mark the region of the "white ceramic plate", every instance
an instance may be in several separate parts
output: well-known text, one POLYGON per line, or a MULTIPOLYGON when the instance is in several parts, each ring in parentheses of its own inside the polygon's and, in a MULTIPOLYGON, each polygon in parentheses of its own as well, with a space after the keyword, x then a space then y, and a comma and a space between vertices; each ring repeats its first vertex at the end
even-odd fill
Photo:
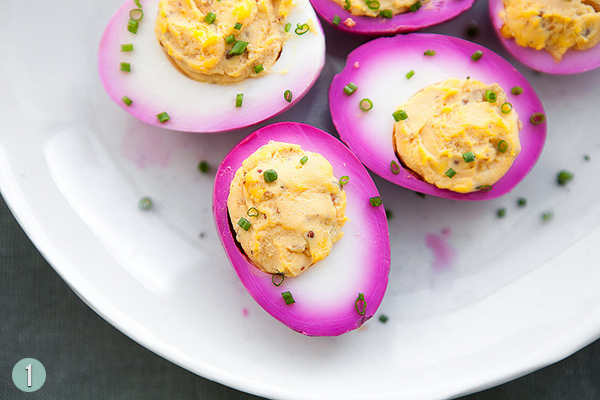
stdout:
MULTIPOLYGON (((548 143, 539 163, 521 185, 505 197, 488 202, 457 202, 429 197, 425 199, 376 177, 384 202, 396 215, 391 221, 392 267, 389 289, 380 310, 390 318, 385 325, 374 318, 361 329, 337 338, 311 338, 295 333, 266 314, 245 291, 228 262, 216 236, 211 210, 212 175, 199 174, 195 166, 204 158, 214 166, 250 130, 208 135, 171 132, 136 121, 112 102, 102 88, 96 70, 96 50, 102 30, 121 0, 86 2, 65 0, 52 2, 10 2, 4 5, 0 50, 0 185, 3 195, 34 243, 70 286, 98 313, 138 342, 166 358, 202 376, 251 393, 277 398, 418 399, 450 397, 489 387, 561 359, 597 338, 600 331, 600 216, 600 175, 596 173, 600 155, 596 100, 600 71, 565 77, 538 75, 517 63, 539 93, 549 117, 548 143), (577 175, 567 188, 555 184, 556 173, 565 168, 577 175), (137 200, 146 194, 154 198, 155 208, 147 213, 137 209, 137 200), (554 211, 554 219, 544 222, 541 213, 554 211), (506 218, 496 218, 497 208, 507 209, 506 218), (517 198, 526 197, 527 207, 518 208, 517 198)), ((275 119, 303 121, 332 132, 326 97, 330 78, 343 67, 345 54, 363 40, 327 30, 329 51, 323 75, 298 106, 275 119)), ((505 55, 488 26, 486 3, 481 1, 465 15, 432 31, 461 35, 469 20, 477 19, 483 27, 479 42, 505 55)))

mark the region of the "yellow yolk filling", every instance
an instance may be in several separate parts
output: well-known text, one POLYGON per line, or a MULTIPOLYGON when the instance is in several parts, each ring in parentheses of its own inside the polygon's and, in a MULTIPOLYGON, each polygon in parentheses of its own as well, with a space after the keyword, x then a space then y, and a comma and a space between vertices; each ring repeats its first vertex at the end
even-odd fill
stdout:
MULTIPOLYGON (((332 0, 334 1, 342 6, 352 14, 357 16, 361 15, 365 16, 376 17, 380 15, 380 12, 385 10, 390 11, 392 15, 395 15, 409 12, 411 6, 416 7, 416 4, 419 0, 380 0, 374 1, 364 0, 332 0)), ((420 0, 422 8, 429 0, 420 0)))

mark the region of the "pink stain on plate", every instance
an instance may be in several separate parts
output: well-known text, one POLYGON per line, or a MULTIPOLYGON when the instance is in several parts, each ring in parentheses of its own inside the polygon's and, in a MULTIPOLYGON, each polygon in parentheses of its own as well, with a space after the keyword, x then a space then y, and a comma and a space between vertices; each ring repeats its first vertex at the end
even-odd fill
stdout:
POLYGON ((444 228, 440 234, 429 233, 425 235, 425 242, 427 246, 433 253, 434 260, 432 265, 434 270, 440 271, 448 269, 455 265, 456 257, 456 251, 448 242, 449 237, 451 236, 451 232, 450 228, 444 228))
POLYGON ((249 313, 249 310, 247 308, 243 308, 242 311, 242 313, 244 317, 248 317, 249 313))

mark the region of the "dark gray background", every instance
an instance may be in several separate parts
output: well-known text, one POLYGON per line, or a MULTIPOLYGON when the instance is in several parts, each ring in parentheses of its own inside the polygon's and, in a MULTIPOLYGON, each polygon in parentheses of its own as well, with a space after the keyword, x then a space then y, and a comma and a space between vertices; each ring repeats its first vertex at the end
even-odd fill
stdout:
MULTIPOLYGON (((158 356, 134 342, 101 318, 80 299, 73 292, 38 252, 16 221, 4 202, 0 198, 0 399, 240 399, 260 399, 199 377, 158 356), (47 373, 46 383, 38 392, 22 393, 12 383, 12 368, 22 358, 35 358, 45 366, 47 373)), ((596 341, 572 356, 558 363, 504 385, 461 398, 465 400, 500 399, 600 399, 600 341, 596 341)))

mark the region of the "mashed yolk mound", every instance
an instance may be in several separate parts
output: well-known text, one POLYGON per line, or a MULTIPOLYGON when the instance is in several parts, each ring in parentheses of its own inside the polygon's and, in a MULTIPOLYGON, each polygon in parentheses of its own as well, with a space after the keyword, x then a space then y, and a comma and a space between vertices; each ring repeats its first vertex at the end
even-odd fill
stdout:
MULTIPOLYGON (((475 191, 495 183, 508 171, 521 148, 519 138, 520 121, 515 110, 511 109, 506 113, 502 112, 502 106, 506 101, 506 94, 498 84, 487 85, 476 80, 451 78, 443 82, 429 86, 417 93, 397 109, 405 111, 407 118, 396 122, 394 128, 394 143, 396 152, 402 164, 426 181, 438 187, 463 193, 475 191), (486 93, 493 93, 497 96, 494 103, 486 99, 486 93)), ((509 106, 504 106, 504 111, 508 110, 509 106)))
POLYGON ((392 15, 402 14, 411 11, 410 6, 416 6, 419 2, 421 3, 420 7, 430 0, 351 0, 332 0, 334 1, 342 6, 352 14, 355 15, 360 15, 374 17, 379 16, 381 11, 386 10, 391 11, 392 15))
POLYGON ((199 81, 223 84, 231 84, 252 76, 263 75, 268 72, 280 55, 285 37, 283 22, 291 7, 291 0, 160 0, 155 30, 159 42, 173 63, 191 78, 199 81), (247 44, 241 55, 229 54, 238 41, 247 44), (254 67, 263 66, 264 71, 255 72, 254 67), (242 25, 238 30, 235 23, 242 25))
POLYGON ((504 22, 501 32, 505 38, 515 38, 516 42, 521 46, 534 48, 538 50, 545 49, 559 62, 567 50, 572 48, 582 50, 590 48, 598 44, 600 40, 600 0, 503 0, 504 10, 499 13, 504 22))
POLYGON ((343 236, 341 228, 345 223, 346 196, 333 172, 331 164, 320 154, 303 151, 299 145, 271 141, 260 148, 244 161, 236 173, 231 185, 227 204, 232 225, 238 241, 246 254, 256 267, 268 273, 281 273, 287 276, 297 276, 318 261, 324 259, 329 254, 334 243, 343 236), (265 181, 265 171, 275 170, 278 178, 271 182, 265 181), (238 223, 242 217, 250 223, 248 231, 241 227, 238 223), (301 164, 302 157, 307 157, 306 163, 301 164))

